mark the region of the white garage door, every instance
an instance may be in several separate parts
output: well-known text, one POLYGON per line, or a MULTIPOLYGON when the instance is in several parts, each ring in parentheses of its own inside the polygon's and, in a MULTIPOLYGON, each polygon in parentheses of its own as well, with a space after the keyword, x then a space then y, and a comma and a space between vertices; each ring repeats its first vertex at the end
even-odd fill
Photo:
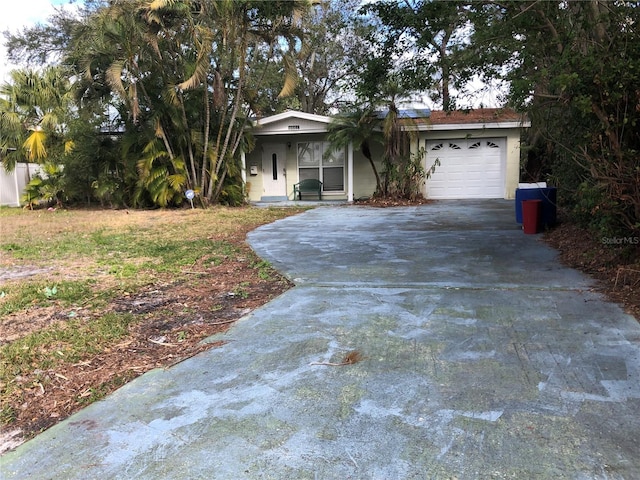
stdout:
POLYGON ((503 161, 505 140, 501 138, 482 139, 430 140, 426 142, 426 166, 430 167, 438 157, 440 164, 426 184, 426 193, 428 198, 439 199, 492 198, 504 198, 504 174, 503 161))

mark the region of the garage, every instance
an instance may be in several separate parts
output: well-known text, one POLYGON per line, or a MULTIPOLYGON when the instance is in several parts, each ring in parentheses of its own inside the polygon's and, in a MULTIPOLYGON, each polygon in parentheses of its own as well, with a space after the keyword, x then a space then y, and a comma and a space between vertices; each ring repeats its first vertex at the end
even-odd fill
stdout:
POLYGON ((440 164, 426 183, 426 197, 434 199, 496 198, 503 198, 505 194, 505 169, 506 155, 505 150, 506 138, 492 138, 439 139, 426 141, 426 157, 425 162, 427 169, 438 159, 440 164))

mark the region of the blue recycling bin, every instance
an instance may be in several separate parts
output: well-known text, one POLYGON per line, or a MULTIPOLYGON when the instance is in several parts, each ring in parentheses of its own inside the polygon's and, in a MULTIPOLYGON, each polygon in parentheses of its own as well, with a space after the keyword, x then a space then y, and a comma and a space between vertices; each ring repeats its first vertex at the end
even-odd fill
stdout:
POLYGON ((553 187, 546 187, 544 188, 517 188, 515 194, 515 206, 516 222, 523 225, 522 202, 528 200, 542 200, 540 215, 540 228, 554 227, 557 220, 557 188, 553 187))

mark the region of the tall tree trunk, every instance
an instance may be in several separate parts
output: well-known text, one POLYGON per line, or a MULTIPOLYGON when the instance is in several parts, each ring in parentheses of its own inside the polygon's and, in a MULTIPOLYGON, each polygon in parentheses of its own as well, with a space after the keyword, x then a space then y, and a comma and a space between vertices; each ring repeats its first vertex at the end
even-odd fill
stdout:
MULTIPOLYGON (((179 97, 180 99, 180 107, 182 115, 182 119, 186 134, 187 145, 189 158, 189 165, 191 169, 191 178, 188 179, 189 187, 195 187, 197 180, 197 174, 191 136, 189 133, 189 124, 187 119, 186 112, 184 105, 183 97, 180 93, 179 97)), ((206 85, 205 88, 206 91, 206 85)))
POLYGON ((451 99, 450 92, 450 86, 451 70, 447 53, 447 46, 451 36, 453 27, 452 27, 446 31, 445 30, 440 46, 440 58, 442 81, 441 89, 442 94, 443 110, 448 111, 452 110, 454 106, 451 99))
MULTIPOLYGON (((222 178, 219 178, 222 167, 226 162, 226 157, 232 134, 235 129, 235 123, 243 98, 243 92, 246 73, 246 69, 248 42, 248 36, 247 29, 243 27, 243 35, 239 52, 240 56, 239 69, 239 76, 237 84, 233 109, 229 121, 224 141, 219 151, 216 161, 215 176, 217 180, 215 192, 213 188, 213 181, 209 186, 208 200, 214 203, 217 202, 223 187, 223 183, 222 178)), ((223 173, 226 177, 226 172, 223 173)))
POLYGON ((369 161, 376 180, 376 187, 375 194, 381 194, 382 190, 381 179, 374 161, 371 154, 370 147, 367 141, 363 141, 361 145, 361 152, 365 158, 369 161))
POLYGON ((200 183, 200 188, 201 192, 205 192, 206 168, 208 161, 209 138, 211 117, 211 107, 209 102, 208 89, 208 83, 205 81, 204 96, 204 103, 205 117, 203 150, 200 183))

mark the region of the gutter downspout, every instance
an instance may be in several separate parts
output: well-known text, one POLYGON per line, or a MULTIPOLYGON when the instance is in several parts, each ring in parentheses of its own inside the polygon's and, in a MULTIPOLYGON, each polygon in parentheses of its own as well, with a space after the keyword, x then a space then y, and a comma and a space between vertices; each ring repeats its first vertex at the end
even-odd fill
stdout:
POLYGON ((353 190, 353 183, 354 179, 353 166, 353 142, 349 142, 348 147, 347 155, 348 165, 347 164, 348 172, 347 199, 349 203, 353 203, 354 199, 353 190))
MULTIPOLYGON (((18 179, 18 172, 19 168, 17 163, 14 169, 13 176, 15 187, 16 202, 15 205, 16 207, 20 207, 20 193, 21 195, 20 185, 18 179)), ((27 174, 28 172, 28 164, 27 166, 27 174)))
POLYGON ((245 152, 242 148, 240 152, 241 162, 241 172, 242 184, 243 194, 246 199, 247 194, 247 190, 246 186, 247 182, 246 165, 246 157, 245 152))

